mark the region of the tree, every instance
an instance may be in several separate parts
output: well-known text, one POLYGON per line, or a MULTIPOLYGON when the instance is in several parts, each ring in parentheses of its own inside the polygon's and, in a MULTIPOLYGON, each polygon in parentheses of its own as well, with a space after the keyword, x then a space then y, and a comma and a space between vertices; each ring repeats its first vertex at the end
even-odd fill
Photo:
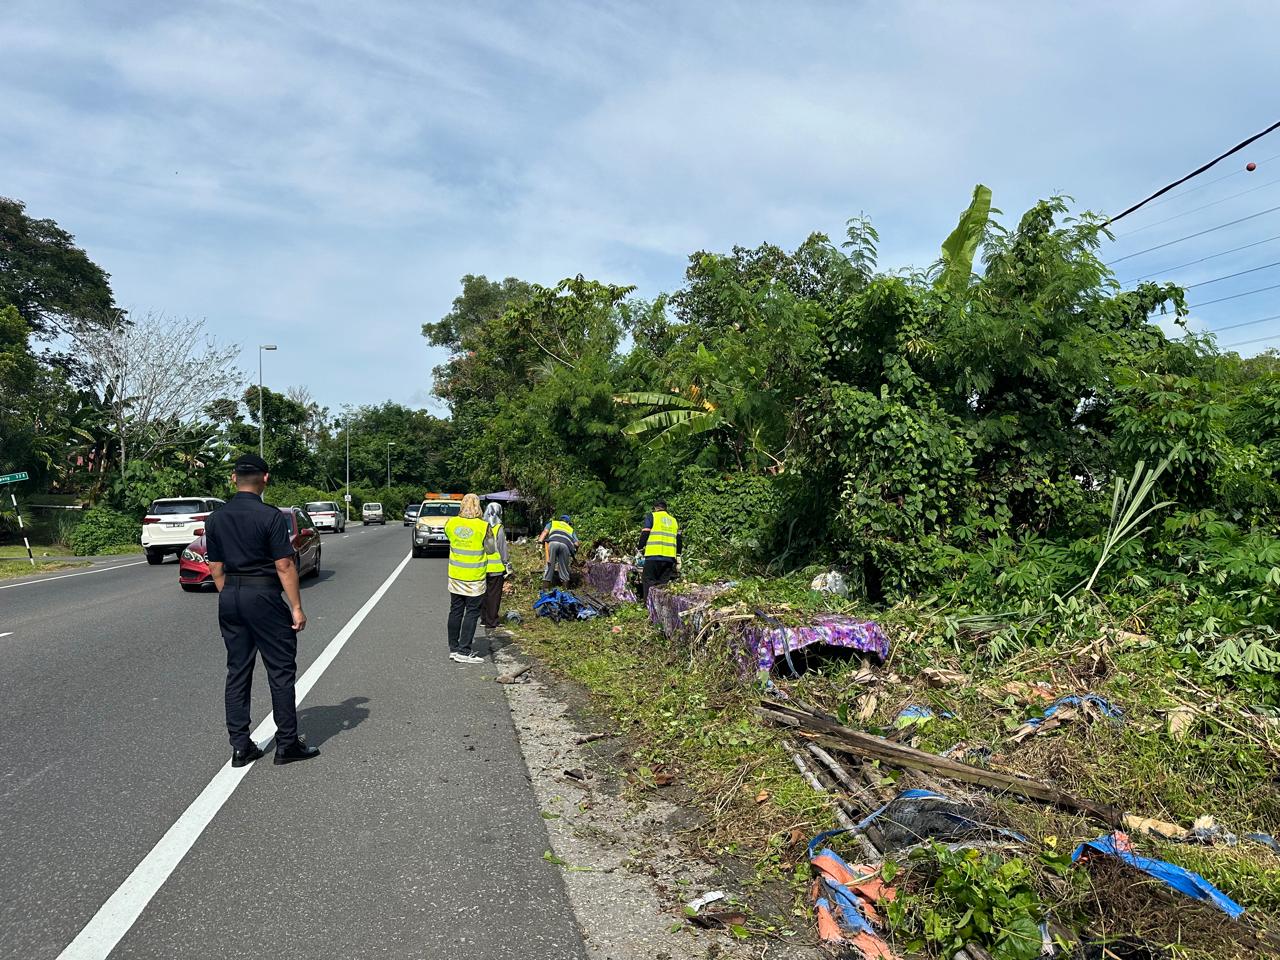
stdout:
POLYGON ((204 320, 173 319, 157 313, 149 313, 126 324, 80 330, 75 341, 86 361, 86 376, 109 414, 108 430, 113 439, 122 473, 133 458, 144 461, 161 452, 190 441, 190 427, 207 421, 206 408, 210 399, 231 391, 244 379, 235 364, 241 348, 223 345, 204 332, 204 320))
POLYGON ((36 220, 27 215, 22 202, 0 197, 0 305, 11 303, 30 326, 31 334, 38 340, 49 341, 60 335, 77 335, 96 328, 109 328, 123 321, 123 311, 116 307, 107 274, 74 244, 74 237, 51 220, 36 220))

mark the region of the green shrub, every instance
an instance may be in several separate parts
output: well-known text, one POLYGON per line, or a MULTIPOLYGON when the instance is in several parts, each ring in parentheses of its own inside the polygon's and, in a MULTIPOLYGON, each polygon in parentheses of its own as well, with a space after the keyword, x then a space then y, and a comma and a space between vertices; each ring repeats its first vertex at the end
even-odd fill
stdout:
POLYGON ((70 536, 70 547, 76 556, 98 555, 117 547, 136 544, 140 541, 141 526, 138 519, 105 506, 97 506, 85 512, 82 520, 70 536))
POLYGON ((625 554, 634 553, 637 547, 638 535, 643 519, 643 511, 619 507, 593 507, 574 517, 574 527, 582 544, 590 548, 598 542, 608 542, 625 554))
POLYGON ((778 544, 778 525, 785 511, 784 502, 772 478, 756 474, 722 474, 702 468, 689 468, 684 471, 681 492, 669 500, 669 510, 682 526, 685 555, 727 572, 741 572, 768 561, 778 544))

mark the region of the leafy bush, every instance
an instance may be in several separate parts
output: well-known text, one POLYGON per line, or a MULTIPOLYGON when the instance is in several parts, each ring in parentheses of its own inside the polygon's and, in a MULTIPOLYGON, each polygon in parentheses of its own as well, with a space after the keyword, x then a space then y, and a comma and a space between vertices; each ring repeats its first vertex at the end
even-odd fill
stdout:
POLYGON ((769 476, 741 473, 723 474, 703 468, 689 468, 684 471, 681 492, 669 500, 670 511, 681 524, 686 555, 698 561, 714 565, 726 571, 739 571, 767 563, 780 538, 777 531, 787 507, 769 476))
POLYGON ((637 547, 639 532, 643 518, 639 511, 620 507, 595 507, 582 512, 574 518, 574 527, 582 544, 589 547, 600 541, 608 542, 625 554, 634 553, 637 547))
POLYGON ((105 506, 96 506, 87 511, 70 537, 70 547, 76 556, 99 555, 114 548, 137 544, 140 538, 141 526, 137 518, 105 506))

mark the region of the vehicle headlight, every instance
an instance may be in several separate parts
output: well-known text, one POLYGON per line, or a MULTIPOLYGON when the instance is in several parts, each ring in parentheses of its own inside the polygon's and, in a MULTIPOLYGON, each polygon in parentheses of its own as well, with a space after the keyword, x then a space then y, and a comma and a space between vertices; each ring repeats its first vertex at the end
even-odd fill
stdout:
POLYGON ((205 556, 189 549, 184 549, 181 555, 183 559, 193 562, 200 563, 204 563, 206 559, 205 556))

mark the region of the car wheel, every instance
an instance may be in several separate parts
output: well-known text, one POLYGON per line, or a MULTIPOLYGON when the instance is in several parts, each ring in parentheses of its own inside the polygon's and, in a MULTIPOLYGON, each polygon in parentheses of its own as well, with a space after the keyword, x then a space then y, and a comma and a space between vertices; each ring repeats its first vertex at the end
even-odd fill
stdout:
POLYGON ((318 578, 321 570, 321 560, 322 554, 321 550, 317 548, 314 566, 308 575, 314 578, 318 578))
POLYGON ((412 548, 412 558, 422 558, 424 555, 422 551, 416 546, 412 548))
POLYGON ((181 583, 180 585, 184 592, 197 592, 201 589, 201 585, 199 584, 181 583))
POLYGON ((158 565, 164 562, 165 554, 162 550, 147 548, 145 552, 147 563, 153 565, 158 565))

